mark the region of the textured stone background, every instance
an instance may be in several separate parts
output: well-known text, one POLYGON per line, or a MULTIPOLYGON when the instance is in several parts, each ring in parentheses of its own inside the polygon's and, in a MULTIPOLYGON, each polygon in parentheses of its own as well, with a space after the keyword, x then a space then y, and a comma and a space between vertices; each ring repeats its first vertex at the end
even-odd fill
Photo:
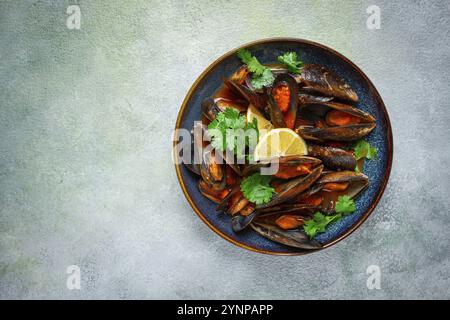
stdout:
POLYGON ((450 298, 449 212, 450 120, 450 41, 449 37, 450 9, 446 1, 293 1, 199 1, 78 1, 82 12, 81 31, 66 28, 66 7, 76 1, 0 1, 0 298, 364 298, 450 298), (202 70, 223 53, 245 42, 272 36, 289 36, 310 39, 335 48, 362 68, 378 88, 388 108, 393 126, 395 147, 394 163, 389 185, 379 205, 367 222, 349 238, 330 249, 303 257, 272 257, 245 251, 218 237, 192 212, 178 185, 170 154, 170 140, 179 106, 188 89, 202 70), (373 31, 366 28, 366 7, 373 3, 382 9, 382 29, 373 31), (66 267, 73 264, 81 266, 82 290, 66 289, 66 267), (368 290, 366 286, 366 267, 378 264, 382 270, 381 290, 368 290))

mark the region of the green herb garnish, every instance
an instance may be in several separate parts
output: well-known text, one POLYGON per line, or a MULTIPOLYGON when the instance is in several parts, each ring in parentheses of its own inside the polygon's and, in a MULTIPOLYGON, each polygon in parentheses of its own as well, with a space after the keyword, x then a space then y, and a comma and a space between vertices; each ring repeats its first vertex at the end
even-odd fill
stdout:
POLYGON ((273 84, 274 78, 273 74, 269 68, 261 64, 256 57, 252 56, 250 52, 246 49, 240 49, 237 53, 238 56, 244 64, 246 64, 248 69, 252 74, 252 86, 256 89, 261 89, 265 86, 269 86, 273 84))
POLYGON ((356 207, 354 202, 349 196, 345 195, 341 196, 339 196, 337 201, 335 205, 335 209, 336 213, 348 214, 351 213, 356 210, 356 207))
POLYGON ((227 108, 218 114, 215 120, 208 125, 208 132, 211 137, 211 146, 216 149, 223 151, 227 149, 234 152, 235 155, 239 158, 244 158, 246 146, 254 146, 258 141, 259 133, 256 120, 255 118, 252 123, 246 124, 246 117, 240 114, 238 110, 231 108, 227 108), (255 130, 255 141, 251 141, 250 137, 251 135, 246 134, 248 130, 255 130), (241 139, 243 135, 245 139, 241 139))
POLYGON ((331 223, 340 220, 343 216, 351 213, 356 210, 355 203, 349 196, 345 195, 343 196, 339 196, 335 206, 336 215, 325 215, 320 212, 315 213, 312 219, 308 220, 304 223, 303 228, 305 232, 310 238, 314 238, 317 234, 325 231, 327 226, 331 223))
POLYGON ((275 189, 272 187, 270 185, 271 176, 266 175, 262 175, 259 173, 254 173, 253 175, 249 176, 242 181, 240 186, 241 190, 246 198, 251 202, 255 203, 257 205, 263 204, 269 202, 272 198, 275 189))
POLYGON ((305 232, 310 238, 314 238, 318 232, 319 233, 320 233, 325 231, 327 226, 328 225, 333 222, 337 221, 342 218, 342 214, 339 213, 334 215, 325 215, 320 212, 316 212, 313 217, 312 219, 308 220, 304 223, 303 228, 305 232))
POLYGON ((355 143, 353 147, 356 160, 363 159, 361 158, 371 159, 377 155, 377 150, 376 148, 371 146, 366 140, 359 140, 359 141, 355 143))
POLYGON ((287 52, 280 56, 278 57, 278 61, 286 65, 289 71, 296 74, 300 73, 300 67, 304 66, 303 65, 303 61, 298 60, 297 53, 295 52, 287 52))

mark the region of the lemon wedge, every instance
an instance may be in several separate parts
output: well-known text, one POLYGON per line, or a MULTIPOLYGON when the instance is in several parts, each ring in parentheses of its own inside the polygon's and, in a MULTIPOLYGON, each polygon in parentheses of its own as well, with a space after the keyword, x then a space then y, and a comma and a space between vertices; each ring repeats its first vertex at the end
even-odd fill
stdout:
POLYGON ((260 136, 260 139, 267 133, 274 128, 274 127, 270 121, 266 119, 263 115, 255 106, 251 105, 248 106, 246 117, 247 123, 251 123, 255 118, 257 121, 257 125, 260 136))
POLYGON ((303 155, 307 155, 307 146, 304 140, 299 135, 289 128, 278 128, 270 130, 266 135, 261 137, 254 151, 254 160, 257 161, 274 159, 282 156, 303 155))

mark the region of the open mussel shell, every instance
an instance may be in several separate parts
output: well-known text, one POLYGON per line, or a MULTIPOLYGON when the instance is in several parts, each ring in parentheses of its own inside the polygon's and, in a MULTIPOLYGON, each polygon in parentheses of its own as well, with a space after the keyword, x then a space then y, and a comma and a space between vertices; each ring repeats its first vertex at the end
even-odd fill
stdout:
POLYGON ((223 79, 224 83, 232 92, 238 96, 243 98, 250 104, 254 105, 258 109, 262 111, 266 110, 267 102, 267 97, 265 94, 261 94, 251 89, 244 85, 232 80, 228 79, 223 79))
POLYGON ((249 225, 259 234, 266 238, 284 245, 307 250, 313 250, 321 248, 323 246, 319 242, 311 239, 306 235, 302 229, 284 230, 274 225, 270 224, 266 224, 255 221, 249 225))
POLYGON ((198 187, 200 191, 205 197, 214 202, 218 204, 222 203, 223 199, 229 194, 229 190, 226 188, 224 188, 220 190, 216 190, 212 188, 202 179, 200 179, 198 185, 198 187))
POLYGON ((294 155, 292 156, 286 156, 275 159, 265 161, 261 161, 256 163, 247 165, 244 169, 242 173, 245 176, 252 174, 261 170, 261 168, 268 167, 272 164, 271 161, 278 161, 279 168, 282 168, 284 166, 297 166, 303 164, 310 164, 312 168, 321 164, 321 160, 314 157, 306 156, 298 156, 294 155))
POLYGON ((242 113, 247 110, 247 103, 243 101, 235 101, 224 99, 214 99, 209 97, 204 99, 201 103, 201 109, 203 114, 208 120, 213 121, 217 116, 221 112, 228 108, 234 109, 242 113))
POLYGON ((327 113, 331 110, 335 110, 347 113, 351 115, 359 118, 362 122, 366 123, 370 123, 375 122, 375 118, 371 115, 357 108, 350 105, 338 102, 332 101, 310 101, 302 106, 302 110, 314 115, 321 116, 319 117, 325 118, 327 113))
POLYGON ((257 216, 259 213, 256 211, 254 211, 248 215, 237 214, 232 217, 231 222, 232 230, 235 232, 239 232, 243 230, 248 227, 251 223, 257 216))
POLYGON ((243 65, 235 71, 230 77, 229 80, 233 81, 238 84, 242 84, 245 82, 249 75, 250 74, 248 69, 246 65, 243 65))
POLYGON ((354 103, 358 101, 358 97, 356 93, 345 80, 334 72, 320 65, 312 64, 305 64, 301 69, 300 74, 296 78, 302 87, 302 90, 309 92, 314 92, 326 96, 330 96, 349 101, 354 103))
POLYGON ((269 97, 268 104, 270 119, 273 125, 277 128, 287 127, 293 129, 297 115, 298 105, 298 85, 295 79, 289 74, 285 73, 280 74, 275 78, 273 86, 270 91, 268 95, 269 97), (280 86, 287 86, 289 89, 289 100, 287 110, 285 113, 282 112, 279 105, 274 97, 274 92, 280 86))
POLYGON ((223 190, 226 185, 226 172, 225 165, 220 161, 218 157, 213 150, 208 150, 208 148, 204 148, 202 162, 200 165, 200 173, 203 179, 207 185, 211 188, 215 190, 223 190))
POLYGON ((323 169, 323 165, 320 165, 315 168, 309 174, 288 180, 289 181, 285 182, 278 187, 280 192, 274 195, 271 201, 265 204, 257 206, 257 209, 265 208, 277 205, 288 201, 294 198, 309 188, 320 176, 323 169))
POLYGON ((321 178, 317 180, 316 184, 320 186, 324 186, 329 183, 350 183, 345 191, 345 194, 352 198, 356 197, 359 193, 367 187, 369 183, 368 177, 362 173, 353 171, 339 171, 337 172, 331 172, 322 176, 321 178))
POLYGON ((275 215, 279 216, 287 214, 290 215, 298 215, 306 218, 310 218, 314 212, 320 211, 320 207, 306 204, 283 204, 281 205, 261 209, 257 209, 247 215, 237 214, 232 217, 232 227, 233 231, 237 232, 241 231, 247 227, 252 222, 256 219, 260 222, 264 223, 267 217, 275 215))
POLYGON ((330 126, 317 127, 311 126, 299 126, 296 131, 304 138, 308 140, 323 141, 327 140, 342 141, 351 141, 359 139, 365 136, 369 133, 376 127, 375 118, 371 115, 359 109, 349 105, 331 101, 329 102, 313 102, 303 105, 301 113, 307 120, 314 121, 321 120, 325 125, 328 114, 332 109, 349 115, 358 120, 358 123, 350 123, 346 125, 330 126))
POLYGON ((375 128, 376 124, 374 123, 365 123, 363 124, 357 124, 345 126, 320 128, 317 128, 309 126, 303 126, 299 127, 296 131, 305 139, 314 141, 321 142, 328 140, 341 141, 352 141, 357 140, 362 138, 371 132, 375 128))
POLYGON ((353 153, 349 151, 334 147, 314 145, 310 144, 308 147, 308 154, 313 157, 319 158, 327 168, 338 170, 353 170, 356 168, 357 162, 355 157, 353 153))

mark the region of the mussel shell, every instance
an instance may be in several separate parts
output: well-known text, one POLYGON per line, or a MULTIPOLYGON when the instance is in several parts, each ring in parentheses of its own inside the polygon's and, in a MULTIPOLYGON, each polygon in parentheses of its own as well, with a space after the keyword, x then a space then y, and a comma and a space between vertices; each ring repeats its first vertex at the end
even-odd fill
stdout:
POLYGON ((286 127, 286 123, 285 123, 283 114, 280 109, 272 95, 269 95, 268 104, 268 109, 269 115, 271 122, 275 128, 282 128, 286 127))
POLYGON ((247 108, 246 104, 241 101, 235 101, 225 99, 221 99, 205 98, 201 103, 201 109, 203 114, 208 120, 213 121, 217 116, 221 112, 228 108, 234 109, 240 112, 240 113, 245 112, 247 108))
POLYGON ((318 99, 314 100, 309 99, 309 100, 304 99, 301 105, 302 111, 302 115, 310 120, 325 119, 327 113, 331 110, 335 110, 343 112, 359 118, 361 123, 371 123, 375 122, 375 118, 371 115, 357 108, 350 105, 333 101, 326 101, 326 99, 322 99, 322 101, 318 99))
MULTIPOLYGON (((277 159, 274 159, 271 161, 278 160, 279 166, 297 166, 301 164, 310 164, 315 167, 321 164, 321 160, 317 158, 308 156, 297 156, 287 156, 281 157, 277 159)), ((258 171, 263 167, 267 167, 271 164, 270 161, 261 161, 256 163, 247 165, 244 169, 242 174, 245 176, 249 175, 258 171)))
POLYGON ((320 165, 313 169, 311 173, 305 176, 301 176, 290 180, 281 185, 280 187, 282 191, 279 193, 274 195, 271 201, 265 204, 257 206, 257 209, 265 208, 280 204, 288 201, 294 198, 303 192, 311 186, 320 176, 323 169, 323 165, 320 165))
POLYGON ((301 105, 305 105, 313 103, 324 103, 332 101, 335 98, 326 96, 320 96, 304 93, 300 93, 298 96, 299 104, 301 105))
POLYGON ((187 169, 194 173, 194 174, 201 175, 200 166, 202 159, 203 147, 203 143, 202 136, 205 131, 203 125, 199 122, 195 122, 193 128, 190 133, 191 135, 191 144, 189 150, 182 150, 185 151, 189 151, 191 154, 189 159, 189 162, 186 162, 184 157, 182 157, 183 163, 187 169))
POLYGON ((207 184, 211 188, 215 190, 223 190, 226 185, 226 171, 224 163, 217 163, 216 154, 215 156, 214 151, 204 148, 202 162, 200 165, 200 173, 203 179, 207 184), (211 172, 210 166, 214 161, 221 171, 221 176, 220 180, 216 179, 211 172))
POLYGON ((229 192, 218 204, 216 208, 216 211, 224 211, 227 209, 228 205, 228 203, 233 195, 240 190, 240 184, 239 182, 234 185, 229 187, 229 192))
POLYGON ((308 154, 314 157, 321 159, 325 167, 338 170, 354 170, 357 164, 356 159, 352 152, 347 151, 339 148, 325 146, 313 145, 311 143, 308 147, 308 154))
POLYGON ((229 79, 239 84, 243 84, 246 80, 249 74, 249 71, 246 65, 243 65, 232 74, 229 79))
POLYGON ((345 126, 339 126, 319 128, 314 127, 310 126, 301 126, 296 129, 297 133, 307 140, 311 140, 321 142, 328 140, 341 141, 354 141, 362 138, 368 134, 376 127, 376 123, 361 123, 357 124, 353 124, 345 126))
POLYGON ((198 185, 198 187, 200 191, 205 197, 214 202, 218 204, 221 202, 221 199, 217 197, 217 195, 213 193, 220 192, 220 191, 210 188, 207 184, 203 179, 200 179, 198 185))
POLYGON ((362 173, 353 171, 339 171, 337 172, 331 172, 325 175, 318 179, 316 183, 319 185, 324 185, 328 183, 336 183, 349 182, 350 184, 345 192, 348 196, 352 198, 356 197, 359 193, 367 187, 369 183, 368 177, 362 173))
POLYGON ((257 211, 253 211, 252 213, 246 216, 239 214, 234 215, 231 220, 231 224, 233 232, 239 232, 243 230, 249 226, 252 222, 258 215, 259 214, 257 211))
POLYGON ((341 99, 353 102, 358 102, 358 97, 356 93, 345 80, 335 73, 321 65, 313 64, 305 64, 301 69, 300 75, 296 78, 304 88, 304 90, 311 92, 316 92, 326 96, 332 96, 341 99))
POLYGON ((245 99, 248 103, 253 105, 257 108, 261 110, 265 110, 267 103, 267 99, 266 95, 257 93, 244 85, 240 84, 235 81, 227 79, 223 79, 225 85, 233 92, 237 95, 245 99))
MULTIPOLYGON (((234 215, 238 214, 238 212, 245 208, 249 203, 248 199, 243 195, 240 196, 234 203, 230 203, 229 201, 229 207, 226 212, 227 214, 234 215)), ((233 197, 231 197, 230 200, 231 202, 233 199, 233 197)))
POLYGON ((270 118, 272 123, 276 128, 280 127, 284 127, 289 126, 292 130, 297 116, 298 104, 298 85, 296 81, 290 74, 286 73, 281 73, 275 78, 273 86, 269 93, 269 108, 270 118), (284 116, 277 103, 273 97, 273 92, 279 85, 286 85, 289 89, 289 99, 288 110, 284 116), (288 123, 286 125, 286 119, 289 119, 288 123))
POLYGON ((242 176, 242 171, 239 165, 240 164, 235 163, 238 162, 226 152, 222 152, 216 149, 215 151, 217 156, 222 158, 224 162, 225 163, 229 166, 230 166, 233 171, 239 176, 242 176))
POLYGON ((277 205, 270 207, 257 210, 261 218, 262 218, 268 215, 272 215, 276 214, 277 215, 286 214, 306 216, 312 216, 315 212, 320 211, 321 207, 307 204, 291 203, 284 203, 286 204, 277 205))
POLYGON ((250 225, 256 232, 264 237, 276 242, 292 247, 308 250, 320 249, 323 245, 318 242, 309 238, 301 229, 288 230, 284 230, 274 225, 270 225, 253 221, 250 225))

